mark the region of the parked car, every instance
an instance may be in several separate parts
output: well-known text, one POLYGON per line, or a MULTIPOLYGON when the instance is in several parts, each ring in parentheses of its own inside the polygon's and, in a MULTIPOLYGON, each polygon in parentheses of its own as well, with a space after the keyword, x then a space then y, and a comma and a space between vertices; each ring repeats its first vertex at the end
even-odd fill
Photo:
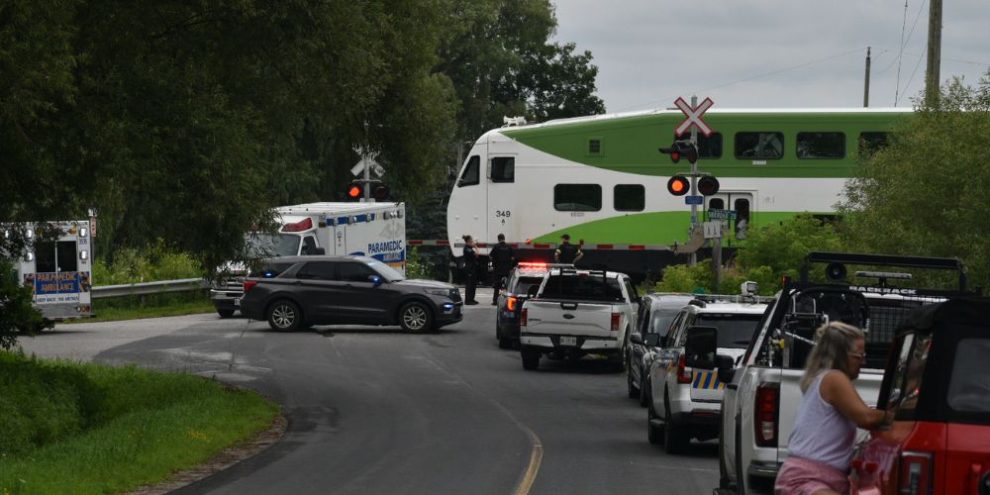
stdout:
POLYGON ((588 354, 606 356, 620 369, 624 362, 626 335, 635 323, 639 298, 628 276, 623 273, 555 267, 549 271, 539 287, 531 287, 529 293, 533 296, 524 303, 521 318, 520 348, 523 368, 527 370, 538 370, 540 358, 545 354, 556 359, 568 358, 576 359, 588 354))
POLYGON ((520 318, 523 304, 528 298, 528 291, 530 287, 539 286, 551 265, 544 262, 521 262, 513 268, 503 285, 504 289, 498 297, 496 313, 496 336, 500 348, 508 349, 518 345, 519 337, 520 318))
POLYGON ((290 331, 312 325, 335 324, 400 325, 404 330, 417 332, 433 330, 462 320, 462 300, 458 289, 450 284, 429 280, 406 280, 401 274, 384 263, 372 258, 360 256, 305 256, 275 278, 247 278, 244 283, 244 295, 241 301, 241 311, 247 317, 258 320, 267 320, 274 330, 290 331))
POLYGON ((852 463, 851 487, 854 494, 990 494, 990 367, 986 364, 990 355, 990 298, 970 298, 931 304, 914 310, 901 325, 886 366, 877 407, 893 413, 894 421, 889 429, 872 432, 869 440, 858 448, 852 463))
POLYGON ((716 355, 727 356, 734 360, 742 357, 768 306, 754 299, 748 302, 703 301, 695 300, 680 310, 670 328, 670 333, 661 343, 661 350, 649 369, 651 388, 647 417, 648 439, 653 444, 662 443, 668 453, 683 453, 691 439, 708 440, 718 437, 721 414, 721 402, 724 386, 717 378, 717 374, 710 366, 707 370, 689 362, 694 354, 688 346, 697 330, 711 330, 718 335, 712 346, 711 363, 716 355))
POLYGON ((629 398, 639 400, 641 406, 647 407, 649 395, 649 368, 659 349, 657 345, 660 338, 666 337, 670 326, 676 314, 694 298, 692 294, 674 293, 651 293, 644 296, 640 301, 637 324, 628 335, 629 341, 626 347, 627 389, 629 398), (644 341, 650 340, 650 335, 657 336, 648 346, 644 341))

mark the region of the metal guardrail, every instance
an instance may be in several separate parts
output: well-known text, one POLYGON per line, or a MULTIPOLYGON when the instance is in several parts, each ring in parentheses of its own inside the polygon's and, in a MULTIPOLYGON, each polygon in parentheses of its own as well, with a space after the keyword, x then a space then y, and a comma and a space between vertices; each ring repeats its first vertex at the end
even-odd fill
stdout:
POLYGON ((202 278, 191 278, 189 279, 184 279, 160 281, 92 287, 92 298, 95 299, 134 295, 141 295, 172 292, 180 292, 204 289, 209 288, 210 284, 202 278))

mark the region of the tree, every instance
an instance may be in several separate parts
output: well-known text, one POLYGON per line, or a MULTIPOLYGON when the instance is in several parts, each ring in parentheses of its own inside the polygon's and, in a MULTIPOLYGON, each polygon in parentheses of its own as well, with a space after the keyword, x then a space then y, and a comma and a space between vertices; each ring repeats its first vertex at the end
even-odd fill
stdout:
POLYGON ((597 68, 592 64, 590 51, 575 56, 573 43, 561 45, 547 42, 556 29, 556 20, 550 0, 453 0, 451 35, 440 47, 440 63, 437 70, 450 77, 460 102, 457 137, 459 142, 475 139, 487 130, 501 126, 503 116, 525 116, 529 121, 603 113, 604 105, 594 93, 597 68))
POLYGON ((919 106, 913 119, 909 119, 896 132, 890 145, 863 164, 861 174, 847 185, 846 200, 840 207, 845 213, 849 239, 865 250, 894 254, 959 257, 967 264, 972 284, 986 286, 990 281, 990 222, 985 213, 990 207, 990 158, 985 150, 990 149, 990 71, 974 89, 956 77, 943 87, 935 107, 919 106))

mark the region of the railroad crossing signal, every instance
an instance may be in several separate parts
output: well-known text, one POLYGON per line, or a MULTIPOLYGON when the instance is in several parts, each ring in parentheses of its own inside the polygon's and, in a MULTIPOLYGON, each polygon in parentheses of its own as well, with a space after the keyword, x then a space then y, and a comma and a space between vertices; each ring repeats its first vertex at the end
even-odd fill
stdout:
POLYGON ((702 118, 703 114, 715 103, 708 97, 696 107, 691 107, 683 98, 679 98, 673 103, 685 114, 686 118, 675 130, 675 135, 679 137, 684 135, 694 126, 707 137, 711 135, 713 131, 702 118))
POLYGON ((366 186, 364 179, 355 179, 345 189, 346 198, 351 201, 360 201, 364 197, 365 187, 369 188, 370 197, 378 201, 383 201, 388 199, 390 194, 390 190, 388 186, 380 181, 374 180, 369 180, 366 186))
POLYGON ((720 185, 718 180, 714 176, 706 175, 699 178, 697 185, 699 194, 706 196, 711 196, 718 193, 720 185))
POLYGON ((668 154, 671 158, 672 163, 678 163, 682 157, 683 158, 687 159, 689 163, 693 164, 697 162, 698 158, 698 148, 689 140, 675 140, 670 147, 664 148, 659 148, 660 153, 668 154))
POLYGON ((690 189, 690 184, 687 178, 682 175, 675 175, 668 180, 667 187, 669 193, 675 196, 684 196, 690 189))

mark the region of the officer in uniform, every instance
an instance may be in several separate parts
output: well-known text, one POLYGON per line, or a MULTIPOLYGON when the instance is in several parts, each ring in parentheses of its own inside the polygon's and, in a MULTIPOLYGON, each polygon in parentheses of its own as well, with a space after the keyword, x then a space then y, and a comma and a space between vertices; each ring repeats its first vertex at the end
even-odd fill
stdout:
POLYGON ((583 251, 577 246, 570 244, 570 236, 566 233, 561 236, 562 241, 559 247, 555 250, 554 257, 555 263, 576 264, 584 255, 583 251))
POLYGON ((514 250, 505 242, 505 235, 501 233, 497 235, 498 243, 491 248, 489 255, 492 264, 494 280, 492 284, 493 288, 493 296, 492 305, 496 305, 498 300, 499 293, 502 288, 503 281, 509 274, 515 262, 514 250))

